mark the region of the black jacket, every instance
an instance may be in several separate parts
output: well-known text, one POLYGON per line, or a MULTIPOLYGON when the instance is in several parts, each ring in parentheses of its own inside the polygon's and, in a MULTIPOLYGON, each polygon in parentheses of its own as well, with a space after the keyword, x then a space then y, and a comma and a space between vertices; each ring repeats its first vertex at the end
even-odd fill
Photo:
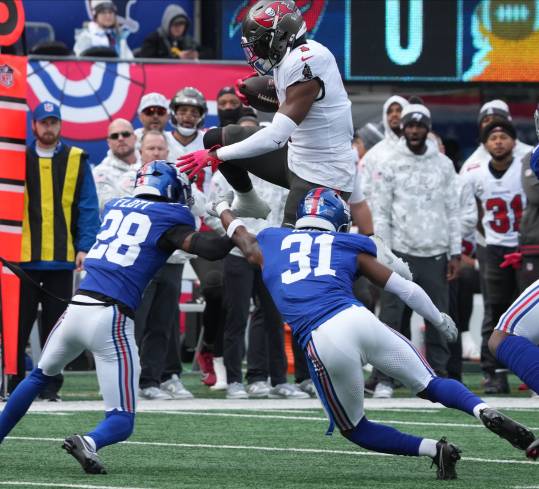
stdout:
MULTIPOLYGON (((136 57, 145 58, 179 58, 172 51, 174 44, 168 36, 162 36, 159 30, 151 33, 145 38, 139 51, 137 52, 136 57)), ((187 50, 198 50, 198 47, 195 41, 189 36, 187 35, 177 41, 177 48, 182 51, 187 50)))

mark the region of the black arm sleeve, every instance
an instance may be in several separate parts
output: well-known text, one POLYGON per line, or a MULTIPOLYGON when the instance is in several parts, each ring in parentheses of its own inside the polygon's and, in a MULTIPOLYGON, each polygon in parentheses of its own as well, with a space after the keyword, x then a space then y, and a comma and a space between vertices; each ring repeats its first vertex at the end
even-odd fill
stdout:
POLYGON ((227 236, 219 237, 212 233, 202 233, 194 231, 192 227, 184 225, 178 225, 166 231, 160 238, 158 242, 158 247, 164 251, 171 253, 178 249, 183 249, 183 245, 187 237, 191 235, 191 242, 190 249, 184 251, 191 253, 212 261, 224 258, 235 245, 231 239, 227 236))
POLYGON ((221 259, 225 257, 235 245, 233 241, 227 236, 217 236, 212 233, 202 232, 204 233, 197 232, 193 234, 191 241, 191 246, 189 252, 190 252, 208 260, 212 261, 221 259))

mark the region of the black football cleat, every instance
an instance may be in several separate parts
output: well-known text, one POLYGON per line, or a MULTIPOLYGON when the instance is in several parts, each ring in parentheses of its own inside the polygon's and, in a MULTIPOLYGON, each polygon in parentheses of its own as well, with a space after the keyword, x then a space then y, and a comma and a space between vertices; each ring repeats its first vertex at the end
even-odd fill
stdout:
POLYGON ((483 423, 489 430, 511 443, 516 449, 525 450, 535 441, 535 435, 526 427, 500 412, 492 408, 486 408, 480 411, 480 418, 483 423))
POLYGON ((64 449, 78 461, 86 473, 93 474, 105 474, 107 473, 98 455, 87 443, 82 436, 75 434, 65 439, 62 448, 64 449))
POLYGON ((526 454, 528 458, 531 458, 535 460, 539 457, 539 439, 537 439, 533 442, 532 442, 526 450, 526 454))
POLYGON ((455 445, 447 442, 446 438, 442 437, 436 445, 437 451, 436 456, 432 459, 434 464, 437 466, 437 480, 452 480, 457 478, 456 467, 456 463, 461 457, 461 450, 455 445))

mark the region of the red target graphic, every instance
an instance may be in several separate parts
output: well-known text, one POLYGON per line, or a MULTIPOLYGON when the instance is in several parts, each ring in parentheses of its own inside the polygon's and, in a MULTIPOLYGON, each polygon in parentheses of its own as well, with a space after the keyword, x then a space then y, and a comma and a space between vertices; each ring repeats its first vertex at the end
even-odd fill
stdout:
POLYGON ((0 45, 5 46, 12 45, 18 40, 22 33, 24 27, 25 19, 24 10, 22 0, 0 0, 0 45))

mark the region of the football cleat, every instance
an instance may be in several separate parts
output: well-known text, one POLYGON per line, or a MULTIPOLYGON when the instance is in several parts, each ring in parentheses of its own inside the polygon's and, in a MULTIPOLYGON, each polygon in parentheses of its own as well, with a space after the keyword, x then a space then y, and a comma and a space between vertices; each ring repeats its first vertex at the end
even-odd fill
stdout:
POLYGON ((80 464, 86 473, 93 474, 107 474, 105 468, 96 452, 88 444, 81 435, 75 434, 65 439, 62 448, 75 458, 80 464))
POLYGON ((264 219, 268 216, 271 211, 271 207, 264 201, 260 198, 254 189, 253 189, 245 193, 240 193, 236 192, 234 201, 231 209, 237 217, 250 217, 264 219))
POLYGON ((539 438, 532 443, 530 445, 527 449, 526 452, 527 457, 531 458, 535 460, 539 457, 539 438))
POLYGON ((461 457, 461 450, 455 445, 447 442, 446 438, 442 437, 436 445, 437 450, 436 455, 433 459, 432 465, 437 465, 437 480, 451 480, 457 478, 456 467, 456 463, 461 457))
POLYGON ((500 412, 491 408, 486 408, 480 411, 480 418, 483 423, 488 429, 502 438, 506 439, 510 443, 516 448, 521 450, 525 450, 535 441, 535 435, 526 427, 500 412))

